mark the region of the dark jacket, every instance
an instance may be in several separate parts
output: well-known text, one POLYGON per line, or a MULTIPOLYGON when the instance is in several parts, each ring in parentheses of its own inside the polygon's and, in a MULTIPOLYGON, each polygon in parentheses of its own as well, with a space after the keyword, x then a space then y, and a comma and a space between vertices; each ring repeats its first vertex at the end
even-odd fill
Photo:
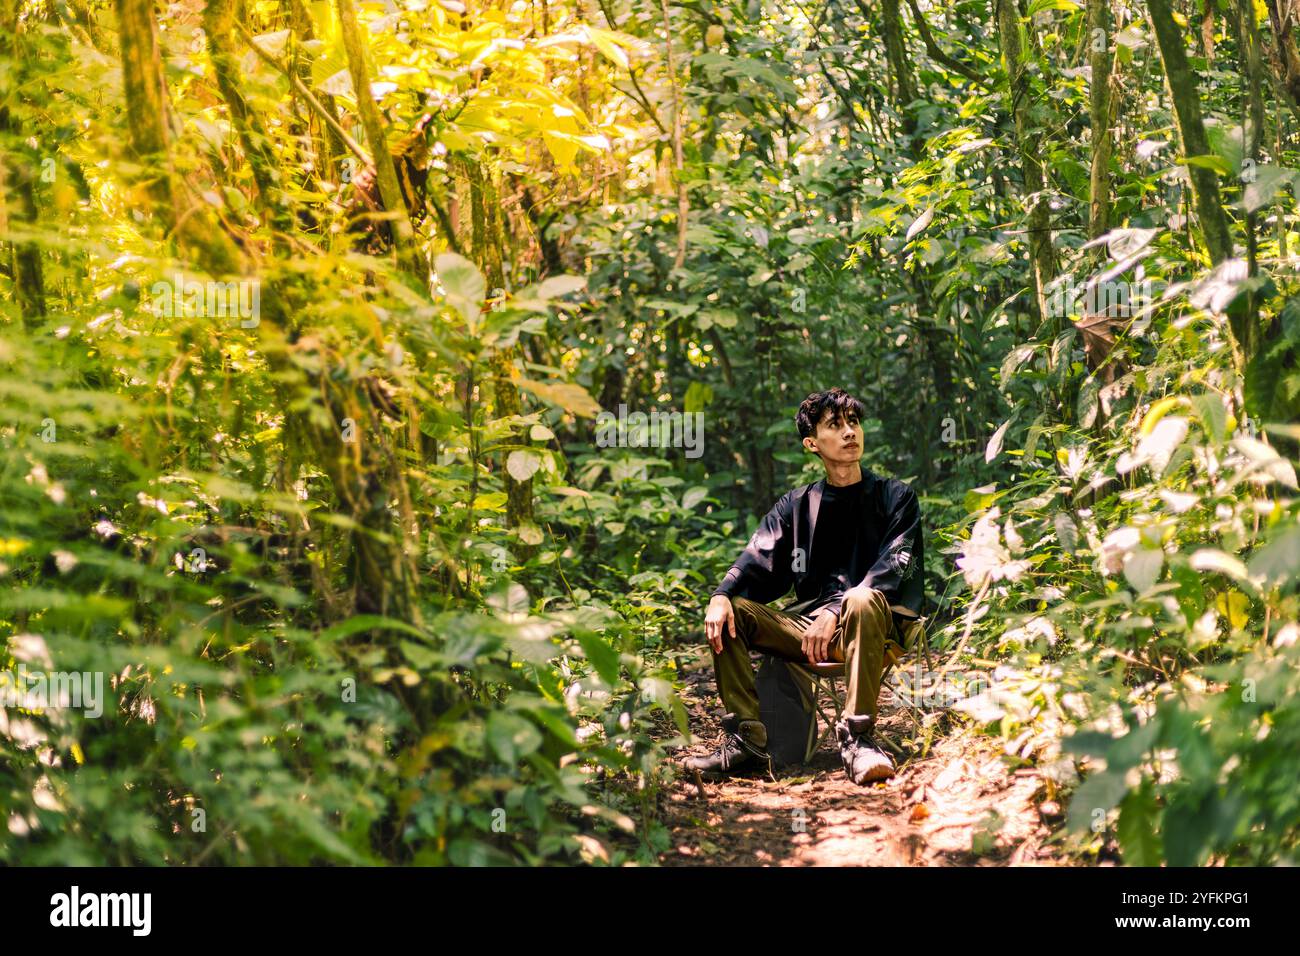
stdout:
MULTIPOLYGON (((783 610, 795 614, 810 614, 827 606, 839 613, 844 592, 815 577, 811 560, 812 541, 825 483, 823 479, 788 492, 768 511, 744 550, 713 593, 746 598, 766 605, 783 597, 793 585, 796 601, 783 610)), ((850 561, 848 586, 861 585, 883 591, 897 616, 916 619, 921 613, 923 602, 923 546, 918 495, 904 481, 882 478, 864 469, 862 521, 850 561)))

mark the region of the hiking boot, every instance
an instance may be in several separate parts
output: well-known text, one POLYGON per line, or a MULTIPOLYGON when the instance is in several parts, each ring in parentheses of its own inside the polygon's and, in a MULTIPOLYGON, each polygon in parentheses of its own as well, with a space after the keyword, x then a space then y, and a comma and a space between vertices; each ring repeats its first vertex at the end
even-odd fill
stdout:
POLYGON ((770 770, 771 758, 765 748, 746 739, 740 732, 740 719, 734 714, 726 714, 722 719, 722 738, 719 749, 708 755, 687 758, 684 764, 687 769, 699 771, 703 775, 715 778, 747 770, 756 769, 770 770))
POLYGON ((868 715, 843 717, 836 725, 837 737, 840 745, 842 762, 847 776, 856 784, 863 785, 891 777, 894 772, 893 760, 875 744, 874 737, 874 718, 868 715))

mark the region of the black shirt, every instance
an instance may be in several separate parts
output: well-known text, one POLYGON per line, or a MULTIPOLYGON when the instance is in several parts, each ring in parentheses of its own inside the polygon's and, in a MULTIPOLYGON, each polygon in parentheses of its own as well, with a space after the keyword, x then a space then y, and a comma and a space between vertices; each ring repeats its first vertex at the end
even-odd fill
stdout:
POLYGON ((864 481, 860 480, 852 485, 838 486, 825 485, 815 527, 809 569, 814 579, 821 584, 821 598, 825 599, 847 591, 857 582, 850 580, 850 568, 862 521, 864 481))

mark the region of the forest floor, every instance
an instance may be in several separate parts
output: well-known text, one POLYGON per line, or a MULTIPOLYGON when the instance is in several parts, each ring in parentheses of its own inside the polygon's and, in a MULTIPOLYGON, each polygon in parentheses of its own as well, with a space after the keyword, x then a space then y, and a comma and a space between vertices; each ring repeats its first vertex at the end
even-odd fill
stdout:
MULTIPOLYGON (((1040 806, 1045 781, 1036 768, 1009 769, 997 741, 959 729, 937 735, 926 754, 905 754, 893 779, 862 788, 845 777, 834 740, 827 739, 808 765, 777 769, 773 777, 759 773, 701 785, 683 770, 664 797, 664 822, 672 836, 672 848, 660 856, 663 865, 778 865, 783 866, 906 865, 939 866, 1069 865, 1049 839, 1053 833, 1041 812, 1055 810, 1051 802, 1040 806)), ((676 756, 706 752, 717 745, 719 715, 712 668, 704 648, 682 675, 684 697, 696 743, 676 756)), ((888 688, 882 690, 879 733, 901 743, 913 737, 913 719, 888 688)))

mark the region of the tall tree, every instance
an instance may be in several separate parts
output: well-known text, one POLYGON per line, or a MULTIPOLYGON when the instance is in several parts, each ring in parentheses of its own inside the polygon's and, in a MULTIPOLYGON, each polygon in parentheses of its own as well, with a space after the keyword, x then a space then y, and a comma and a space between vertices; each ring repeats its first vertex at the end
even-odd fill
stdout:
POLYGON ((358 110, 374 164, 380 195, 389 220, 399 261, 407 271, 418 274, 423 271, 414 248, 414 235, 392 155, 388 146, 384 123, 371 91, 372 70, 368 60, 368 44, 364 41, 353 0, 334 0, 358 110))
MULTIPOLYGON (((469 210, 472 241, 466 244, 493 295, 505 296, 508 285, 505 264, 507 260, 507 239, 497 184, 480 164, 471 161, 464 165, 469 187, 469 210)), ((522 414, 522 402, 518 387, 515 361, 518 351, 517 344, 506 348, 495 349, 490 358, 493 386, 495 413, 500 419, 512 419, 522 414)), ((507 525, 514 529, 531 523, 533 519, 533 477, 517 478, 510 470, 508 453, 502 453, 500 464, 507 497, 507 525)), ((530 553, 526 544, 521 550, 530 553)), ((518 430, 512 425, 511 434, 518 430)), ((521 440, 527 442, 526 434, 521 440)))
POLYGON ((280 171, 271 147, 271 140, 259 117, 251 110, 242 92, 238 74, 238 61, 233 40, 233 27, 235 16, 235 0, 207 0, 204 10, 204 27, 217 84, 238 137, 245 159, 250 166, 262 209, 279 228, 286 229, 291 225, 280 191, 280 171))
POLYGON ((917 98, 917 91, 911 65, 911 59, 905 45, 903 34, 899 0, 882 0, 881 17, 887 57, 890 67, 896 104, 900 114, 904 131, 909 138, 915 135, 917 125, 913 105, 917 98))
POLYGON ((1049 317, 1045 290, 1055 273, 1055 257, 1053 253, 1050 214, 1046 195, 1047 183, 1041 152, 1043 137, 1030 109, 1033 99, 1028 61, 1022 38, 1021 18, 1015 0, 995 0, 1000 47, 1007 73, 1007 106, 1013 119, 1017 151, 1020 158, 1024 198, 1028 208, 1027 226, 1035 309, 1040 324, 1049 317))
POLYGON ((1109 0, 1088 0, 1087 19, 1090 76, 1089 89, 1089 108, 1092 145, 1090 161, 1089 238, 1094 239, 1106 233, 1110 228, 1112 136, 1111 119, 1111 76, 1114 41, 1109 0))
MULTIPOLYGON (((35 151, 17 141, 24 138, 24 132, 9 105, 0 103, 0 149, 4 152, 0 165, 0 234, 10 232, 12 222, 19 223, 25 231, 35 231, 38 216, 35 188, 37 176, 35 151)), ((10 269, 15 291, 15 299, 26 325, 34 325, 47 311, 45 285, 40 247, 34 240, 13 241, 10 269)), ((7 60, 11 76, 10 96, 16 100, 22 95, 19 91, 31 75, 27 60, 25 29, 19 25, 19 0, 0 0, 0 59, 7 60)), ((53 156, 46 156, 45 160, 53 164, 53 156)))
MULTIPOLYGON (((1202 114, 1197 80, 1188 62, 1183 31, 1175 20, 1168 0, 1148 0, 1150 15, 1164 67, 1167 86, 1175 112, 1175 116, 1184 155, 1190 159, 1209 156, 1210 151, 1202 114)), ((1211 167, 1193 161, 1187 167, 1201 233, 1212 262, 1216 264, 1232 256, 1233 246, 1215 172, 1211 167)))
MULTIPOLYGON (((1245 114, 1243 152, 1243 178, 1254 179, 1257 173, 1265 121, 1263 56, 1253 0, 1237 0, 1235 7, 1238 29, 1238 41, 1244 86, 1245 114)), ((1245 312, 1235 331, 1244 354, 1248 359, 1257 353, 1260 330, 1256 294, 1252 291, 1247 294, 1245 312)), ((1257 210, 1248 209, 1245 222, 1245 231, 1249 272, 1254 277, 1258 272, 1257 210)))

